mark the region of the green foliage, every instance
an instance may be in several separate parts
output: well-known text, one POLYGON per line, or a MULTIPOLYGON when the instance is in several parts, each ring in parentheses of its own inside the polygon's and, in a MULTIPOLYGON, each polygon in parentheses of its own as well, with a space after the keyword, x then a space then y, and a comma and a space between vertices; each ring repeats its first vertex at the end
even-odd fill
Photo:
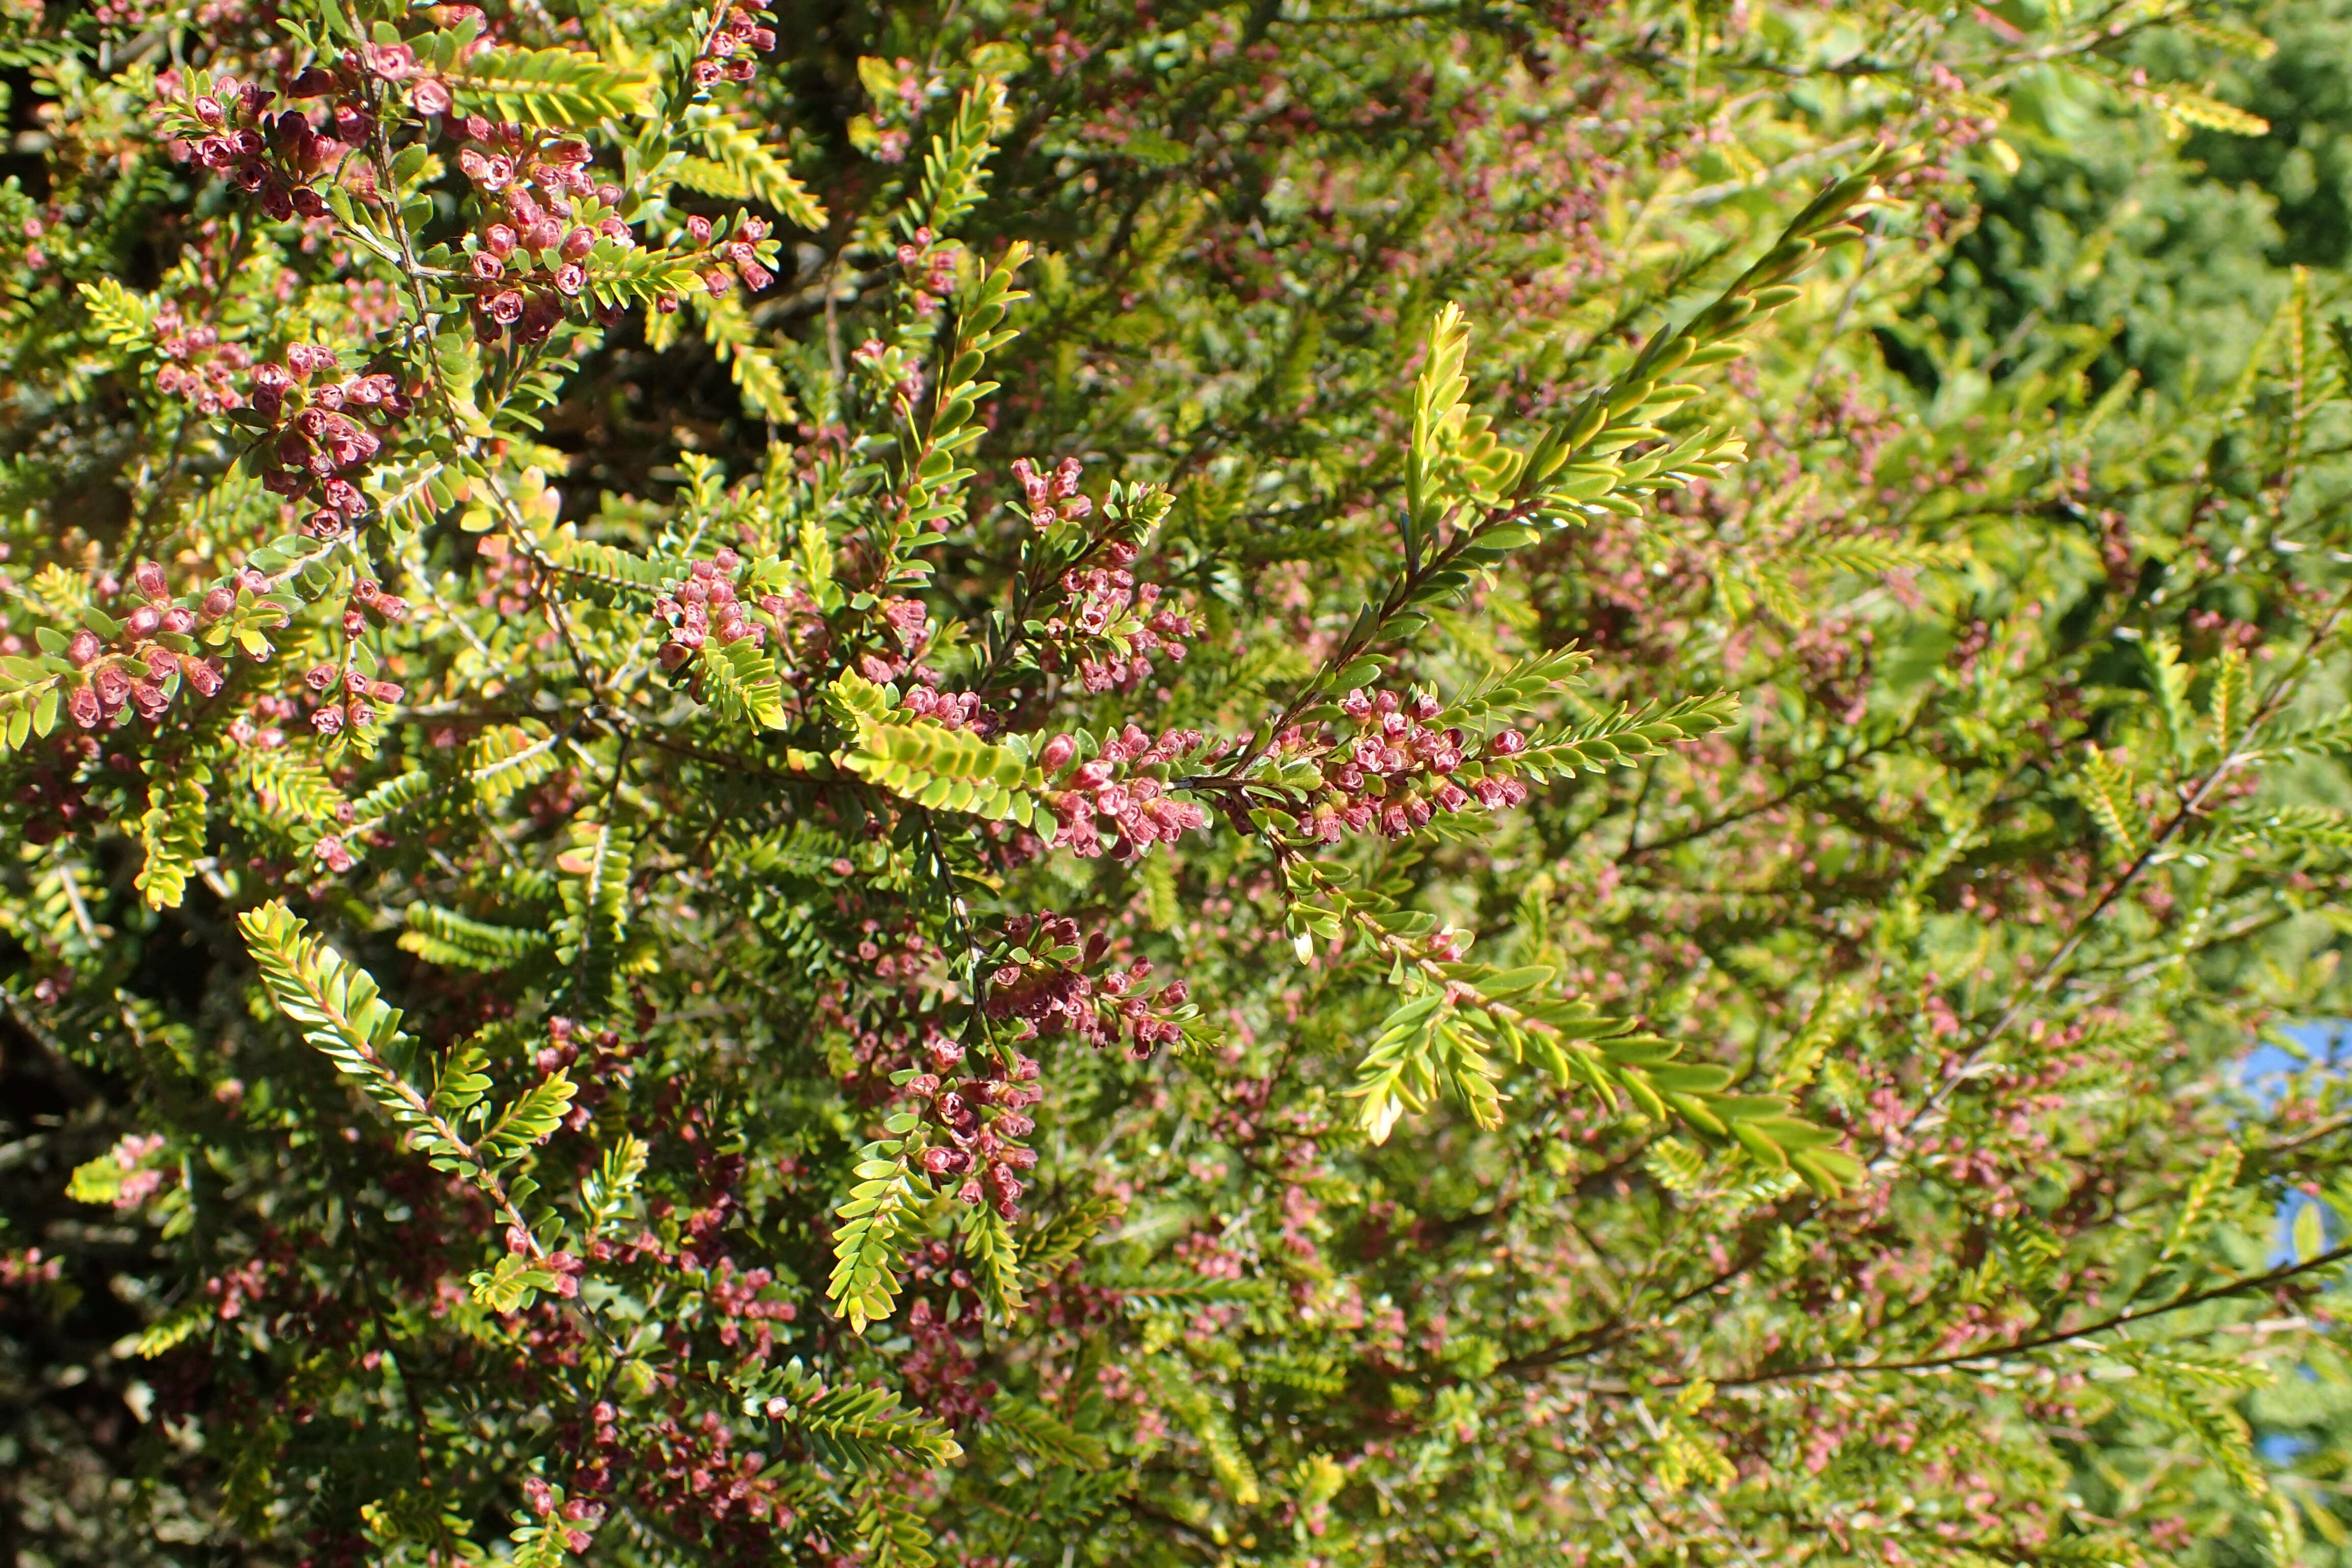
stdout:
POLYGON ((174 777, 162 783, 151 791, 151 805, 139 824, 144 860, 135 882, 152 909, 177 908, 182 902, 188 880, 205 850, 209 771, 199 764, 188 764, 174 777))
POLYGON ((570 49, 488 47, 465 56, 452 81, 460 107, 497 119, 557 130, 581 129, 608 118, 622 118, 644 111, 644 82, 597 59, 593 54, 570 49))
POLYGON ((827 1300, 839 1303, 854 1331, 862 1333, 868 1323, 889 1319, 899 1293, 904 1267, 904 1249, 900 1238, 919 1201, 918 1177, 913 1172, 901 1142, 883 1141, 866 1145, 851 1172, 856 1184, 835 1215, 842 1222, 835 1239, 833 1271, 826 1289, 827 1300))
POLYGON ((268 21, 64 8, 0 25, 16 163, 0 185, 0 1532, 28 1563, 1119 1563, 2131 1564, 2352 1562, 2352 1381, 2327 1307, 2352 1247, 2352 1104, 2334 1047, 2250 1080, 2257 1031, 2352 1012, 2351 303, 2336 267, 2335 0, 2277 6, 1391 7, 519 9, 485 23, 299 0, 268 21))

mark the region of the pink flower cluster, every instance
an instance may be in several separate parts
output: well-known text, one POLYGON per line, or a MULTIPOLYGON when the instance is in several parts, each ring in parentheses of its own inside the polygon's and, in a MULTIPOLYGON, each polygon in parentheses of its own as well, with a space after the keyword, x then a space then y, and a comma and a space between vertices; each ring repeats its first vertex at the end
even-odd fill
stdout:
POLYGON ((27 244, 23 253, 24 265, 31 273, 39 273, 47 268, 50 259, 43 247, 38 243, 46 234, 48 223, 57 221, 55 209, 53 205, 47 219, 39 216, 25 217, 21 226, 21 232, 27 244))
MULTIPOLYGON (((205 698, 219 692, 226 680, 221 662, 199 657, 187 635, 198 625, 200 613, 173 603, 163 568, 152 562, 142 563, 132 574, 134 587, 143 602, 134 608, 111 644, 86 626, 68 638, 65 657, 80 677, 67 698, 67 709, 76 723, 85 730, 124 721, 129 708, 152 723, 168 709, 182 679, 205 698)), ((204 606, 209 613, 214 598, 208 595, 204 606)))
POLYGON ((1014 950, 990 975, 984 1010, 992 1019, 1015 1019, 1014 1037, 1026 1039, 1065 1029, 1097 1048, 1125 1044, 1136 1058, 1148 1058, 1157 1046, 1181 1040, 1183 1027, 1175 1016, 1187 1001, 1187 986, 1179 979, 1147 995, 1142 987, 1152 967, 1140 958, 1094 981, 1086 971, 1100 963, 1108 944, 1103 933, 1096 932, 1081 948, 1077 924, 1048 910, 1034 917, 1016 916, 1006 921, 1004 935, 1014 950))
POLYGON ((1139 858, 1154 842, 1176 840, 1184 830, 1206 828, 1208 816, 1201 805, 1171 798, 1162 781, 1169 769, 1204 744, 1200 731, 1171 730, 1156 740, 1131 722, 1119 733, 1108 740, 1097 756, 1076 766, 1076 742, 1067 735, 1056 736, 1039 751, 1038 763, 1051 780, 1059 779, 1062 786, 1045 797, 1059 824, 1051 844, 1088 858, 1103 854, 1105 832, 1109 834, 1109 852, 1120 860, 1139 858))
POLYGON ((936 245, 934 233, 926 226, 915 229, 908 241, 897 247, 895 258, 905 275, 918 317, 928 317, 934 313, 951 289, 959 250, 953 244, 936 245))
MULTIPOLYGON (((722 546, 710 559, 693 562, 688 579, 673 591, 657 596, 654 609, 670 628, 657 656, 663 668, 673 671, 684 667, 708 640, 728 643, 749 638, 755 647, 764 644, 768 627, 751 617, 751 607, 737 597, 734 578, 742 560, 734 550, 722 546)), ((789 605, 778 595, 766 595, 759 607, 774 616, 789 611, 789 605)))
POLYGON ((124 1173, 111 1203, 119 1211, 138 1208, 163 1187, 167 1172, 146 1163, 150 1157, 163 1151, 166 1140, 156 1134, 126 1134, 110 1152, 119 1169, 124 1173))
POLYGON ((981 712, 981 695, 971 692, 953 693, 940 692, 919 683, 912 686, 901 700, 901 708, 918 718, 928 719, 951 731, 969 727, 984 735, 1001 727, 993 716, 981 712))
POLYGON ((1078 491, 1082 478, 1082 466, 1076 457, 1064 458, 1050 475, 1042 472, 1027 458, 1017 459, 1011 465, 1013 475, 1022 483, 1033 526, 1042 533, 1057 521, 1081 519, 1092 513, 1092 501, 1078 491))
POLYGON ((565 300, 580 296, 590 285, 586 263, 602 238, 627 248, 635 243, 632 231, 617 211, 625 195, 616 184, 600 183, 588 166, 591 153, 583 141, 545 136, 516 123, 495 123, 472 114, 463 123, 469 144, 457 153, 458 166, 482 194, 503 212, 505 219, 487 225, 468 262, 477 303, 476 334, 488 342, 510 332, 520 344, 543 341, 566 313, 565 300))
MULTIPOLYGON (((450 89, 438 74, 419 63, 410 45, 395 43, 387 45, 371 44, 357 51, 346 51, 341 70, 327 79, 332 89, 353 90, 359 72, 389 84, 410 83, 408 94, 411 106, 420 114, 429 117, 447 114, 454 105, 450 89)), ((329 73, 311 71, 297 83, 298 97, 306 82, 318 86, 316 79, 329 73)), ((478 19, 482 15, 475 6, 451 7, 470 12, 478 19)), ((463 52, 469 55, 480 45, 468 44, 463 52)))
POLYGON ((404 699, 404 689, 393 682, 370 679, 358 670, 321 661, 305 672, 304 683, 321 698, 320 704, 310 714, 310 723, 321 738, 333 737, 348 726, 362 726, 375 721, 374 703, 396 704, 404 699))
POLYGON ((753 79, 758 68, 751 54, 772 52, 776 45, 776 33, 756 15, 766 10, 769 0, 741 0, 721 15, 689 71, 697 88, 706 89, 723 80, 743 83, 753 79))
MULTIPOLYGON (((765 221, 748 215, 741 217, 730 237, 713 250, 702 277, 707 291, 715 297, 727 294, 735 278, 740 278, 747 290, 757 294, 773 282, 773 276, 759 259, 756 247, 770 235, 765 221)), ((698 248, 713 244, 713 226, 709 218, 697 215, 686 218, 685 227, 689 241, 698 248)))
POLYGON ((156 372, 157 389, 169 395, 180 396, 208 416, 243 405, 244 400, 231 380, 232 374, 250 368, 252 354, 240 343, 221 343, 217 329, 206 324, 187 325, 178 304, 169 300, 157 308, 152 322, 158 353, 165 362, 156 372))
POLYGON ((332 536, 369 509, 354 480, 374 459, 394 426, 414 410, 412 403, 394 376, 378 373, 312 385, 313 378, 340 367, 336 352, 322 345, 298 343, 288 347, 283 363, 266 362, 255 367, 248 377, 248 400, 255 418, 268 432, 261 443, 262 483, 272 494, 319 503, 304 522, 304 531, 319 537, 332 536))
MULTIPOLYGON (((1374 829, 1396 838, 1425 826, 1437 811, 1458 812, 1475 803, 1493 811, 1522 803, 1528 795, 1524 783, 1494 773, 1476 778, 1467 790, 1452 777, 1467 759, 1467 741, 1460 728, 1433 729, 1424 721, 1439 713, 1439 703, 1424 693, 1402 700, 1395 692, 1354 690, 1341 700, 1340 710, 1357 724, 1357 734, 1333 745, 1321 763, 1325 787, 1303 828, 1307 837, 1336 843, 1344 832, 1374 829)), ((1506 729, 1486 742, 1488 758, 1507 757, 1526 749, 1523 736, 1506 729)), ((1316 742, 1296 730, 1284 738, 1285 749, 1303 750, 1316 742)))
POLYGON ((55 1283, 61 1278, 64 1259, 61 1256, 45 1256, 42 1248, 37 1246, 18 1251, 0 1253, 0 1287, 17 1289, 55 1283))
MULTIPOLYGON (((1071 602, 1063 613, 1046 620, 1045 635, 1049 644, 1057 645, 1088 694, 1098 694, 1115 689, 1130 694, 1152 676, 1155 654, 1181 663, 1188 650, 1184 639, 1197 634, 1194 622, 1182 611, 1159 605, 1163 592, 1156 584, 1138 584, 1130 572, 1119 565, 1066 573, 1062 584, 1071 602)), ((1114 544, 1111 551, 1132 556, 1130 548, 1114 544)))
POLYGON ((1034 1131, 1034 1123, 1024 1111, 1043 1098, 1034 1083, 1040 1072, 1035 1060, 1018 1056, 1009 1064, 992 1058, 976 1074, 955 1079, 945 1076, 966 1059, 962 1047, 941 1036, 928 1043, 934 1071, 917 1073, 905 1083, 901 1092, 913 1102, 929 1140, 919 1156, 923 1170, 935 1179, 962 1178, 956 1195, 967 1205, 990 1201, 1005 1220, 1014 1218, 1024 1184, 1013 1173, 1035 1165, 1036 1153, 1021 1142, 1034 1131))

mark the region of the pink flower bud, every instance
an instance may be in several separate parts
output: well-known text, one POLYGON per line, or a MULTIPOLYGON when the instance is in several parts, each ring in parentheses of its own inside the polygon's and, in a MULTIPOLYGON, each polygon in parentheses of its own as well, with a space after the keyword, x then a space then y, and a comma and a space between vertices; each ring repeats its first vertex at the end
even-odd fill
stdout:
POLYGON ((223 668, 215 661, 182 660, 182 669, 188 681, 201 695, 208 698, 216 694, 226 682, 223 668))
POLYGON ((1038 755, 1038 763, 1041 769, 1049 775, 1055 774, 1067 766, 1076 754, 1076 749, 1075 739, 1066 734, 1058 734, 1048 741, 1038 755))
POLYGON ((558 269, 555 279, 555 285, 558 290, 567 296, 578 296, 586 285, 587 276, 583 268, 575 262, 568 262, 558 269))
POLYGON ((584 259, 593 250, 596 237, 595 233, 586 226, 575 226, 565 236, 560 251, 565 259, 576 262, 584 259))
POLYGON ((236 589, 224 584, 215 586, 205 594, 201 605, 201 615, 205 621, 216 620, 235 608, 236 598, 236 589))
POLYGON ((709 243, 713 229, 709 218, 698 215, 692 215, 686 221, 686 228, 689 237, 695 245, 701 246, 709 243))
POLYGON ((335 736, 343 726, 343 716, 341 709, 328 705, 314 711, 310 717, 310 721, 316 731, 322 738, 335 736))
POLYGON ((184 606, 174 605, 164 611, 163 617, 163 628, 165 632, 179 635, 184 635, 193 630, 196 624, 196 614, 184 606))
POLYGON ((296 343, 289 347, 286 356, 287 364, 298 376, 306 377, 315 374, 338 368, 339 361, 335 351, 323 345, 306 343, 296 343))
POLYGON ((102 718, 101 704, 92 687, 85 685, 78 688, 72 693, 68 702, 68 710, 76 724, 86 730, 95 728, 102 718))
POLYGON ((77 631, 69 640, 67 652, 69 661, 77 668, 88 668, 99 656, 103 645, 96 634, 84 627, 77 631))
POLYGON ((513 228, 504 224, 492 224, 485 230, 482 240, 483 247, 490 255, 502 258, 512 253, 518 244, 518 236, 513 228))
POLYGON ((127 626, 133 637, 142 638, 152 636, 162 625, 162 613, 152 605, 144 605, 138 607, 128 619, 127 626))
POLYGON ((1495 756, 1507 756, 1517 754, 1525 751, 1527 744, 1525 737, 1515 730, 1506 729, 1496 733, 1488 742, 1488 754, 1495 756))

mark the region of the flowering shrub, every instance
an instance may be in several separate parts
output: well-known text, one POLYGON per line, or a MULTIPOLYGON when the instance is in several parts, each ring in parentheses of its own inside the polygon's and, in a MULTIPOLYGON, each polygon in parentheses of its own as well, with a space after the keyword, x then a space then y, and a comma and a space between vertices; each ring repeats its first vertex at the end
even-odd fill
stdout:
POLYGON ((1610 1560, 2142 1563, 2194 1535, 2211 1562, 2344 1539, 2326 1445, 2262 1444, 2303 1419, 2256 1388, 2298 1361, 2336 1399, 2325 1285, 2341 1245, 2342 1091, 2317 1073, 2255 1100, 2231 1076, 2258 1025, 2342 1009, 2345 400, 2307 281, 2223 402, 2173 405, 2039 353, 1922 400, 1874 347, 1967 216, 1970 172, 2013 159, 2001 95, 2053 61, 2169 123, 2254 130, 2131 51, 2259 45, 2188 10, 1937 20, 1895 6, 1322 16, 1322 7, 805 9, 110 5, 7 20, 40 157, 0 186, 9 243, 0 546, 0 995, 10 1153, 0 1164, 0 1519, 26 1562, 532 1563, 1610 1560), (2264 1230, 2288 1189, 2311 1197, 2283 1259, 2264 1230))

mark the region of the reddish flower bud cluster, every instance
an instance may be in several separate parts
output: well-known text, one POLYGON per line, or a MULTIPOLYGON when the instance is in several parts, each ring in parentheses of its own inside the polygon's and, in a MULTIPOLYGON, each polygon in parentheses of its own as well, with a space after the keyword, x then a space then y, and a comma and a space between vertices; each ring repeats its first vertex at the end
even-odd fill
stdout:
POLYGON ((104 824, 110 816, 102 804, 88 800, 89 784, 78 776, 84 763, 96 760, 102 749, 94 736, 65 734, 52 738, 61 760, 58 766, 37 766, 16 793, 13 800, 28 814, 21 832, 26 842, 44 846, 84 826, 104 824))
POLYGON ((766 1295, 776 1285, 774 1271, 760 1267, 738 1276, 731 1258, 722 1258, 708 1292, 710 1303, 725 1316, 717 1331, 721 1343, 731 1348, 742 1341, 742 1323, 751 1323, 758 1354, 764 1359, 773 1348, 774 1324, 791 1322, 797 1318, 798 1309, 793 1301, 766 1295))
POLYGON ((1086 972, 1101 963, 1109 943, 1100 931, 1080 944, 1076 922, 1048 911, 1035 917, 1015 916, 1006 921, 1005 935, 1013 949, 990 976, 984 1010, 992 1019, 1015 1019, 1014 1037, 1024 1039, 1066 1029, 1097 1048, 1124 1044, 1138 1059, 1149 1057, 1159 1045, 1176 1043, 1182 1037, 1181 1016, 1189 1016, 1187 986, 1180 979, 1147 995, 1142 986, 1152 966, 1139 959, 1095 981, 1086 972))
MULTIPOLYGON (((542 1075, 566 1069, 576 1086, 572 1110, 564 1123, 575 1131, 586 1129, 596 1108, 632 1080, 635 1060, 647 1049, 644 1040, 625 1044, 617 1031, 609 1028, 583 1037, 572 1019, 559 1016, 549 1020, 550 1044, 535 1052, 532 1063, 542 1075)), ((609 1255, 592 1249, 592 1255, 601 1259, 609 1255)))
POLYGON ((1208 816, 1199 805, 1176 800, 1167 795, 1164 780, 1174 763, 1202 747, 1204 738, 1198 731, 1172 730, 1155 740, 1132 723, 1107 742, 1097 757, 1072 767, 1077 745, 1066 735, 1050 740, 1039 754, 1040 764, 1050 776, 1068 773, 1062 787, 1045 797, 1059 825, 1051 843, 1087 858, 1102 854, 1107 823, 1111 854, 1121 860, 1137 858, 1157 841, 1174 841, 1184 830, 1205 828, 1208 816))
POLYGON ((787 1500, 789 1476, 763 1478, 767 1456, 760 1451, 735 1452, 736 1433, 714 1411, 681 1422, 683 1404, 649 1420, 635 1418, 625 1438, 617 1407, 602 1400, 592 1408, 593 1426, 572 1478, 575 1492, 608 1496, 625 1478, 636 1505, 691 1539, 712 1533, 738 1548, 714 1555, 715 1562, 773 1560, 783 1554, 769 1531, 790 1528, 799 1518, 787 1500))
POLYGON ((247 382, 252 422, 266 432, 258 448, 264 488, 279 496, 319 503, 304 522, 304 531, 318 537, 332 536, 368 510, 368 503, 353 481, 374 460, 394 425, 414 410, 409 397, 394 376, 380 373, 312 385, 313 379, 340 367, 336 352, 322 345, 299 343, 289 346, 283 362, 266 362, 253 368, 247 382))
POLYGON ((156 388, 166 395, 180 396, 205 414, 215 415, 242 405, 244 400, 230 377, 252 366, 252 355, 241 343, 221 343, 217 329, 207 324, 187 325, 177 302, 167 301, 157 308, 152 321, 158 355, 165 362, 156 372, 156 388))
POLYGON ((1093 502, 1079 492, 1083 467, 1076 457, 1065 458, 1049 476, 1041 472, 1028 458, 1016 459, 1011 466, 1013 473, 1021 483, 1033 526, 1041 533, 1058 521, 1081 519, 1092 513, 1093 502))
POLYGON ((897 1364, 913 1403, 952 1427, 961 1428, 985 1415, 999 1385, 981 1376, 978 1363, 963 1342, 979 1341, 983 1332, 983 1313, 970 1272, 957 1263, 947 1243, 935 1241, 917 1252, 908 1268, 908 1277, 919 1282, 940 1279, 956 1293, 971 1292, 960 1314, 950 1308, 936 1310, 929 1300, 917 1298, 908 1310, 907 1331, 912 1345, 897 1364))
MULTIPOLYGON (((1465 788, 1453 777, 1468 758, 1471 744, 1459 728, 1432 729, 1425 721, 1440 712, 1438 702, 1424 694, 1401 699, 1395 692, 1350 690, 1339 705, 1358 731, 1330 746, 1320 765, 1324 784, 1302 829, 1308 837, 1334 843, 1346 832, 1376 829, 1392 837, 1401 837, 1426 825, 1437 811, 1455 812, 1475 804, 1492 811, 1521 804, 1528 794, 1522 781, 1497 773, 1485 773, 1465 788)), ((1515 731, 1503 730, 1485 743, 1487 758, 1502 758, 1524 750, 1525 739, 1515 731)), ((1295 730, 1283 738, 1284 750, 1307 750, 1321 742, 1295 730)))
POLYGON ((110 641, 86 626, 68 637, 63 656, 75 673, 65 704, 75 723, 87 730, 124 721, 130 709, 150 722, 161 719, 184 682, 205 698, 217 693, 225 683, 226 671, 219 660, 204 658, 190 635, 199 624, 200 612, 173 602, 163 568, 152 562, 142 563, 132 574, 132 587, 141 600, 110 641))
POLYGON ((923 1124, 912 1141, 924 1145, 917 1158, 925 1173, 943 1182, 961 1178, 956 1196, 969 1205, 989 1201, 1007 1221, 1014 1217, 1024 1185, 1013 1173, 1034 1166, 1037 1155, 1023 1142, 1035 1126, 1024 1110, 1043 1098, 1034 1084, 1040 1071, 1035 1060, 1015 1055, 1011 1064, 991 1058, 975 1075, 956 1079, 944 1077, 966 1059, 963 1047, 942 1037, 930 1042, 929 1050, 935 1071, 915 1073, 901 1088, 923 1124))
POLYGON ((380 584, 373 578, 361 578, 353 585, 341 619, 346 637, 357 639, 367 629, 371 617, 378 624, 388 625, 405 620, 411 608, 404 598, 383 592, 380 584))
POLYGON ((292 698, 265 695, 256 698, 246 712, 231 721, 226 730, 226 737, 235 746, 252 746, 268 752, 281 749, 288 743, 284 731, 277 726, 297 721, 302 711, 292 698))
POLYGON ((720 15, 689 70, 697 88, 707 89, 723 80, 743 83, 753 79, 758 70, 752 54, 771 52, 776 47, 776 34, 759 16, 767 9, 768 0, 740 0, 720 15))
MULTIPOLYGON (((336 106, 320 125, 305 110, 290 108, 265 113, 277 96, 262 86, 225 76, 215 78, 202 89, 183 89, 176 72, 164 72, 157 79, 168 97, 158 107, 173 139, 168 143, 173 156, 218 173, 257 200, 266 215, 276 220, 325 218, 331 210, 320 186, 341 174, 357 193, 373 194, 373 178, 364 161, 346 157, 374 131, 374 120, 357 101, 336 106)), ((332 79, 314 69, 297 81, 293 97, 314 97, 336 89, 332 79)))

